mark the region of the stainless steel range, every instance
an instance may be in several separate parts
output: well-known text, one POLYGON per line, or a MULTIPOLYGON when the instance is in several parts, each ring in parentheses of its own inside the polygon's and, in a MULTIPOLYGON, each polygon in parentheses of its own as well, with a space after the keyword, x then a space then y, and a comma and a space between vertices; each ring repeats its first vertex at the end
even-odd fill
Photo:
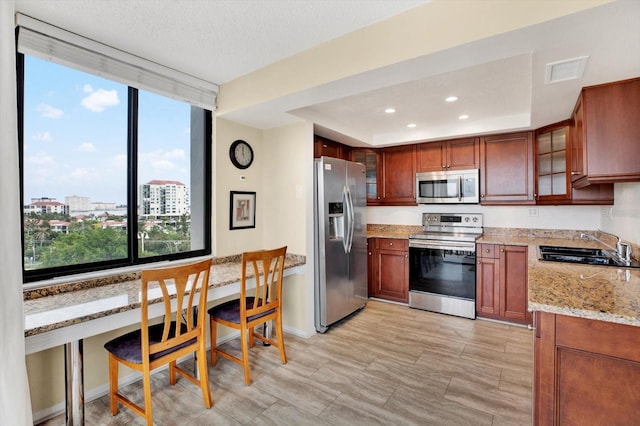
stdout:
POLYGON ((476 269, 476 256, 475 241, 483 232, 483 221, 482 214, 469 214, 423 213, 423 233, 409 236, 409 307, 475 319, 476 269))

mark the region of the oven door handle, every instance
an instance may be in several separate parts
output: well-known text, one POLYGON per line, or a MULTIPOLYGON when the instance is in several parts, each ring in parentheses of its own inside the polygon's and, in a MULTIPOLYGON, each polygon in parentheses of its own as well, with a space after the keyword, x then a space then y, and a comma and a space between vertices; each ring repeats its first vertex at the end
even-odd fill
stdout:
POLYGON ((441 249, 439 250, 466 250, 475 253, 475 243, 453 242, 453 241, 433 243, 427 242, 420 240, 409 240, 409 247, 412 248, 441 249))

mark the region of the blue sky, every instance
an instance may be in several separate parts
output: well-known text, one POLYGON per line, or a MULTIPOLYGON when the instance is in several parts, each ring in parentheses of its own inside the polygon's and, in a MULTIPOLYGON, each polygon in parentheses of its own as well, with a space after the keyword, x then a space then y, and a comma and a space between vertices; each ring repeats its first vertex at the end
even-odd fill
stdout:
MULTIPOLYGON (((126 203, 127 143, 127 110, 128 98, 126 85, 25 55, 24 191, 25 204, 33 198, 50 197, 64 203, 64 197, 71 195, 87 196, 94 202, 126 203)), ((139 184, 154 179, 177 180, 189 185, 190 177, 190 155, 189 146, 190 108, 188 104, 140 90, 139 103, 139 184)))

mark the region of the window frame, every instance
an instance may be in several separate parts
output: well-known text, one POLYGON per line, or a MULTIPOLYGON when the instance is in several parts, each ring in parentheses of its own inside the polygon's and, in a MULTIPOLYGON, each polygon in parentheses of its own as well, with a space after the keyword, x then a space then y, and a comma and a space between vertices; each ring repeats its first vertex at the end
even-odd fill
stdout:
MULTIPOLYGON (((204 107, 192 104, 191 123, 194 123, 194 105, 202 115, 197 121, 202 120, 202 128, 191 129, 191 132, 202 132, 202 160, 203 196, 202 227, 204 247, 200 249, 154 256, 144 257, 139 256, 137 244, 138 222, 138 193, 140 189, 138 179, 138 89, 128 85, 127 149, 127 258, 112 260, 29 270, 25 269, 24 256, 22 261, 23 279, 24 284, 60 277, 134 266, 163 261, 172 261, 210 255, 212 250, 211 232, 212 226, 212 157, 213 113, 204 107)), ((20 184, 21 250, 24 252, 24 92, 25 55, 16 50, 18 148, 19 154, 20 184)), ((193 205, 193 191, 189 190, 192 197, 191 205, 193 205)), ((152 93, 153 90, 143 89, 152 93)), ((191 159, 193 167, 193 153, 191 159)), ((16 37, 19 29, 16 28, 16 37)), ((191 218, 194 214, 192 209, 191 218)))

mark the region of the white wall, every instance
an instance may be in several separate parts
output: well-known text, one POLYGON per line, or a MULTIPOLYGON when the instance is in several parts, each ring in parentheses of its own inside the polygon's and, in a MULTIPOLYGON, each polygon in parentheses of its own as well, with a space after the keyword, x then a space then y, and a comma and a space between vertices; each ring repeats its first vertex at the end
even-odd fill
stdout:
POLYGON ((640 245, 640 183, 634 182, 632 183, 622 183, 614 185, 614 192, 615 202, 614 206, 606 208, 602 208, 601 221, 601 229, 605 232, 619 236, 624 240, 632 243, 636 245, 640 245))
POLYGON ((422 205, 415 207, 371 207, 367 209, 367 215, 368 223, 375 224, 421 225, 422 213, 429 212, 452 213, 482 213, 485 227, 529 228, 550 229, 591 230, 600 230, 601 207, 597 206, 492 206, 470 205, 422 205))

